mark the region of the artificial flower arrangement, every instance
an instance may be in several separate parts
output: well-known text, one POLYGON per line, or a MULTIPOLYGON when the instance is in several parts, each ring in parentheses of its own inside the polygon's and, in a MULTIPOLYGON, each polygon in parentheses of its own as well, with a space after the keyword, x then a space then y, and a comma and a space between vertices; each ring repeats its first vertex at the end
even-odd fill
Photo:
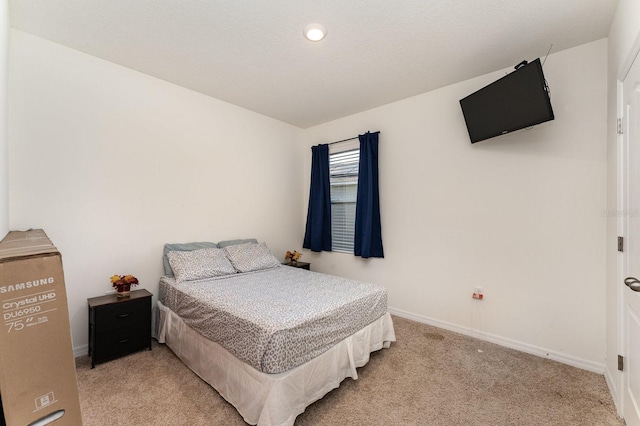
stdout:
POLYGON ((293 263, 295 263, 302 255, 301 253, 294 250, 293 252, 289 251, 286 252, 285 256, 285 260, 287 260, 293 263))
POLYGON ((115 275, 110 278, 110 280, 114 288, 116 288, 118 293, 125 292, 129 291, 131 286, 139 285, 138 279, 132 275, 115 275))

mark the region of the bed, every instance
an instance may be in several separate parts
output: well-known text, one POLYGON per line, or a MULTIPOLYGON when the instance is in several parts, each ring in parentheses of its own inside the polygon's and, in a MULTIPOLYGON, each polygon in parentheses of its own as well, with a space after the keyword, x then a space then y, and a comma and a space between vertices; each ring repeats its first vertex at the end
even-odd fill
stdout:
POLYGON ((281 265, 262 243, 241 240, 188 250, 164 248, 170 268, 160 280, 158 304, 158 341, 165 344, 192 370, 213 387, 236 408, 247 423, 263 426, 292 425, 305 408, 339 385, 347 376, 357 380, 357 368, 367 364, 371 352, 386 348, 395 340, 392 320, 387 310, 387 291, 381 286, 281 265))

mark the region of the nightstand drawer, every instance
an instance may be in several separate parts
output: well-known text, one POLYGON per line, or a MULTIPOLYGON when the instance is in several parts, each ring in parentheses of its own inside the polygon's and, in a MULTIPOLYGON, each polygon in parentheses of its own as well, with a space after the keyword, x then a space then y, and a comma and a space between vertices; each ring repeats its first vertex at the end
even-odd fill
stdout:
POLYGON ((115 294, 96 297, 88 299, 89 315, 89 354, 92 358, 92 369, 96 363, 117 358, 145 348, 151 349, 151 314, 152 294, 144 289, 131 291, 129 297, 120 298, 115 294))
POLYGON ((150 331, 151 325, 148 323, 140 323, 124 329, 118 329, 103 333, 97 336, 95 348, 95 362, 100 362, 118 357, 135 352, 142 349, 150 347, 150 342, 151 336, 150 331))
POLYGON ((150 304, 148 299, 140 299, 138 300, 133 300, 128 303, 115 304, 104 306, 94 311, 96 327, 102 332, 127 327, 134 324, 146 321, 150 316, 150 304))

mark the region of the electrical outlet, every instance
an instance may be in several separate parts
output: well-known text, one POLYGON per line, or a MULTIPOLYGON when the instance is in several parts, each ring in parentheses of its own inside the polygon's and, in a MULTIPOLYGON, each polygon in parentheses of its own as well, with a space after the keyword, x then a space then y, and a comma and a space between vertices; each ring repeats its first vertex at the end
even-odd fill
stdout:
POLYGON ((476 286, 475 288, 474 286, 474 291, 472 295, 472 298, 480 300, 483 300, 484 294, 483 296, 483 291, 484 291, 483 287, 476 286))

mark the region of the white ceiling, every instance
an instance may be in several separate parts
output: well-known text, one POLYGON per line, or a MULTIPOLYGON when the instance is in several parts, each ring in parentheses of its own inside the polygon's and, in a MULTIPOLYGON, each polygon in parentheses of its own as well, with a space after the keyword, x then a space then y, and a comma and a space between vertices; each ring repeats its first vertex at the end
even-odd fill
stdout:
POLYGON ((178 0, 10 0, 10 17, 12 27, 300 127, 305 128, 438 88, 544 56, 552 44, 555 52, 606 37, 617 5, 616 0, 178 0), (329 32, 323 41, 313 44, 302 37, 302 29, 311 22, 320 22, 329 32))

